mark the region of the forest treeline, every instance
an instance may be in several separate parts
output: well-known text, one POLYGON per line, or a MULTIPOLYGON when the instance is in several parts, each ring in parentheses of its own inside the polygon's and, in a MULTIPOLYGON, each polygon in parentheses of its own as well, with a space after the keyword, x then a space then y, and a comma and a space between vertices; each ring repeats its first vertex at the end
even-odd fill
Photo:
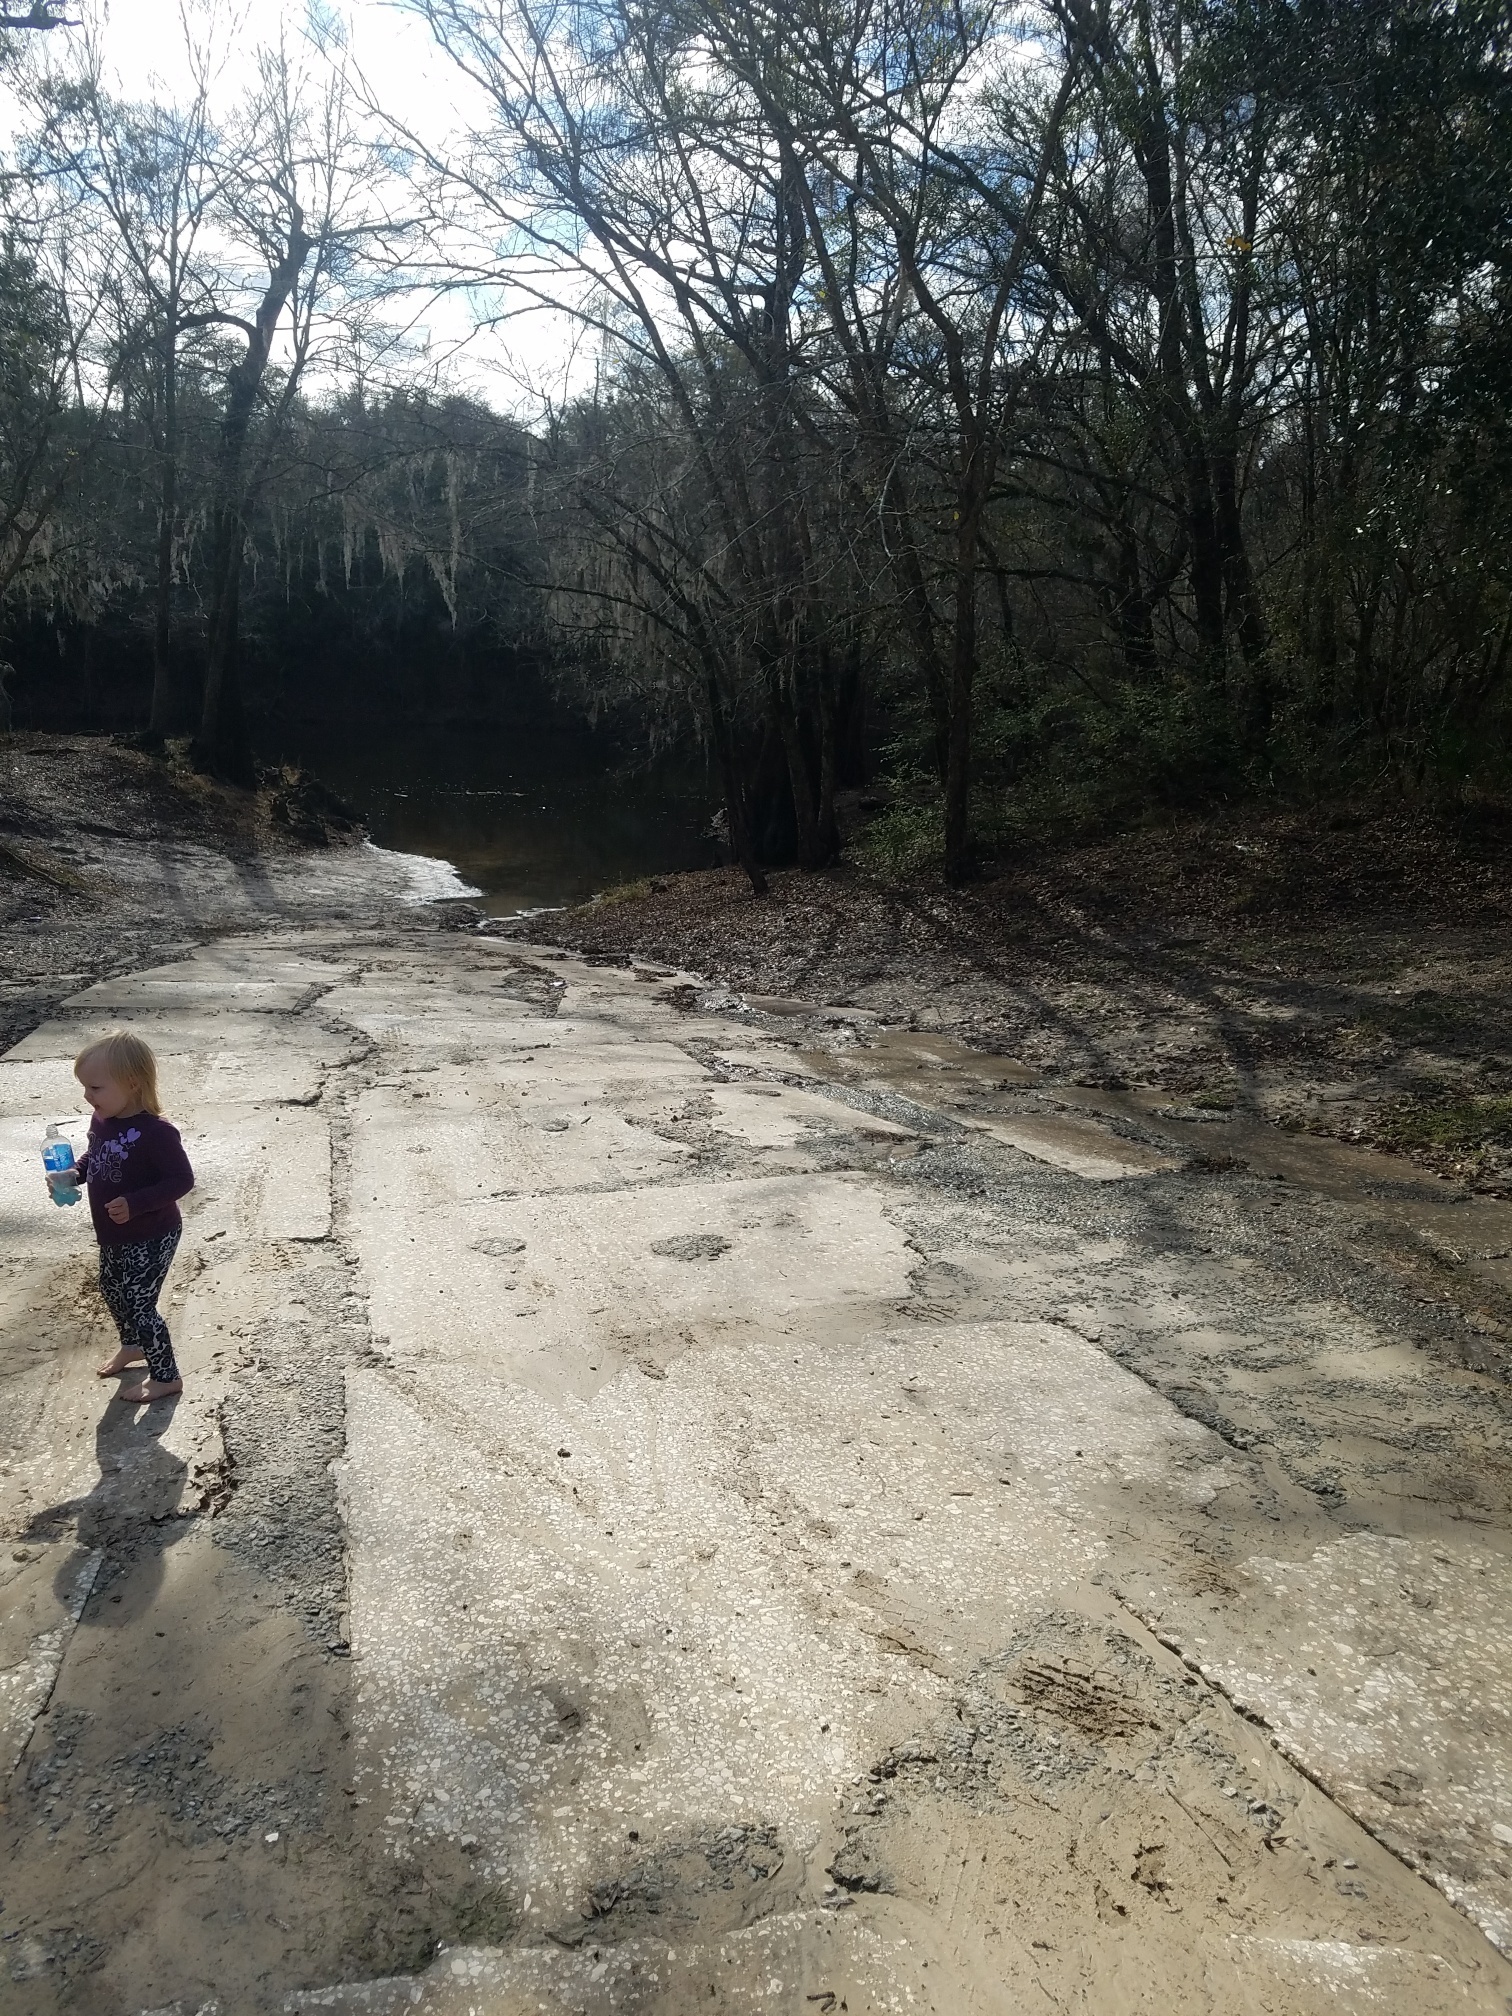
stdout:
POLYGON ((984 851, 1053 823, 1255 791, 1454 793, 1506 785, 1512 664, 1512 99, 1507 8, 1488 0, 408 0, 457 68, 453 126, 444 135, 372 96, 333 35, 319 49, 264 49, 228 110, 203 35, 198 89, 168 104, 112 96, 92 36, 0 34, 10 87, 24 112, 5 164, 0 306, 0 633, 12 658, 79 624, 151 647, 150 729, 189 737, 207 768, 250 774, 243 690, 280 653, 318 668, 338 629, 423 651, 461 634, 483 641, 502 679, 530 651, 574 703, 633 721, 649 739, 699 738, 722 785, 731 848, 759 886, 764 862, 832 858, 844 794, 881 766, 890 806, 867 843, 896 866, 933 860, 960 880, 984 851), (423 295, 465 305, 488 331, 549 328, 512 340, 519 395, 502 415, 403 340, 423 295))

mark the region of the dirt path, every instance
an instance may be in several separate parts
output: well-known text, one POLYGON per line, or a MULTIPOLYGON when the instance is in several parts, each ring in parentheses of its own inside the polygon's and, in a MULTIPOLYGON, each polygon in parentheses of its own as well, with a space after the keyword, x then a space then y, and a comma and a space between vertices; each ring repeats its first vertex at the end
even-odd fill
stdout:
MULTIPOLYGON (((1396 1278, 1368 1261, 1364 1165, 1270 1181, 1262 1157, 1192 1156, 1194 1122, 1036 1098, 1031 1068, 847 1011, 750 1004, 676 973, 606 968, 468 933, 335 926, 240 938, 85 992, 0 1061, 5 1550, 0 1695, 11 1743, 1 1955, 17 2014, 206 2010, 681 2011, 1505 2011, 1512 1976, 1512 1567, 1506 1543, 1512 1470, 1505 1388, 1426 1340, 1396 1278), (187 1397, 150 1417, 110 1408, 87 1371, 104 1342, 77 1223, 30 1180, 39 1120, 67 1110, 79 1030, 125 1017, 151 1037, 201 1175, 172 1297, 187 1397)), ((1478 1198, 1486 1243, 1512 1246, 1507 1206, 1478 1198)))

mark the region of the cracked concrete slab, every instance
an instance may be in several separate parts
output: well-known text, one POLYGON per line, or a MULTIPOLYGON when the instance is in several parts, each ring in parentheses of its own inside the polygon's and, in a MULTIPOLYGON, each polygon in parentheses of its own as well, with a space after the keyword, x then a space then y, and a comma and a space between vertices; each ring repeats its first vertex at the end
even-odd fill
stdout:
POLYGON ((798 1145, 812 1128, 854 1134, 878 1140, 914 1140, 912 1130, 892 1120, 801 1088, 739 1081, 715 1086, 709 1094, 716 1129, 735 1134, 752 1147, 790 1148, 798 1145))
POLYGON ((1500 1549, 1467 1544, 1452 1553, 1437 1539, 1357 1533, 1323 1546, 1301 1561, 1252 1556, 1245 1565, 1251 1598, 1246 1632, 1179 1599, 1162 1614, 1162 1628, 1179 1632, 1191 1655, 1243 1707, 1261 1703, 1267 1720, 1306 1769, 1326 1773, 1355 1812, 1477 1919, 1504 1950, 1512 1952, 1512 1897, 1505 1877, 1512 1865, 1512 1644, 1503 1622, 1512 1609, 1512 1564, 1500 1549))
MULTIPOLYGON (((359 1244, 370 1274, 372 1323, 400 1356, 459 1367, 506 1363, 518 1374, 550 1380, 631 1358, 662 1369, 703 1331, 760 1334, 807 1308, 874 1307, 878 1299, 907 1292, 909 1257, 874 1195, 846 1178, 753 1178, 719 1183, 682 1181, 620 1190, 498 1198, 466 1214, 398 1190, 372 1190, 375 1173, 353 1209, 359 1244)), ((377 1145, 359 1137, 359 1171, 377 1145)))
POLYGON ((331 1223, 331 1146, 329 1117, 303 1106, 255 1102, 234 1106, 206 1102, 197 1108, 195 1126, 185 1132, 185 1144, 196 1169, 197 1188, 220 1222, 242 1239, 317 1241, 327 1237, 331 1223))
MULTIPOLYGON (((1501 1403, 1484 1380, 1432 1362, 1330 1276, 1244 1241, 1267 1196, 1153 1168, 1178 1156, 1089 1123, 1057 1157, 1010 1143, 1030 1116, 987 1109, 1023 1076, 1007 1059, 965 1073, 948 1041, 839 1028, 800 1056, 742 1010, 685 1012, 679 987, 458 933, 384 928, 263 933, 79 996, 0 1064, 4 1321, 13 1415, 0 1481, 13 1559, 0 1570, 0 1681, 24 1744, 11 1792, 22 1851, 11 1978, 22 2015, 202 2006, 504 2012, 859 2010, 1501 2011, 1512 1987, 1507 1928, 1506 1525, 1488 1494, 1501 1403), (110 1014, 150 1030, 200 1172, 172 1306, 190 1393, 161 1424, 102 1414, 87 1368, 100 1339, 76 1222, 48 1206, 32 1164, 81 1031, 110 1014), (1475 1524, 1423 1493, 1480 1475, 1475 1524), (176 1721, 151 1692, 168 1657, 176 1721)), ((1319 1220, 1305 1252, 1337 1249, 1319 1220)))
POLYGON ((1093 1572, 1106 1550, 1075 1463, 1105 1467, 1104 1502, 1123 1479, 1170 1473, 1193 1506, 1213 1496, 1224 1450, 1078 1338, 1009 1325, 859 1334, 822 1303, 789 1335, 747 1336, 687 1352, 656 1382, 628 1369, 585 1398, 537 1393, 470 1369, 465 1408, 457 1403, 456 1359, 396 1385, 382 1373, 354 1373, 344 1483, 354 1562, 353 1641, 366 1722, 373 1787, 392 1824, 469 1836, 479 1866, 532 1892, 530 1914, 548 1924, 616 1853, 627 1831, 688 1833, 759 1815, 791 1840, 815 1839, 839 1790, 944 1703, 964 1666, 1093 1572))
POLYGON ((4 1581, 4 1610, 0 1620, 0 1769, 8 1777, 18 1761, 53 1690, 67 1640, 93 1588, 102 1557, 99 1549, 82 1550, 66 1543, 64 1547, 45 1547, 24 1555, 24 1571, 4 1581))
POLYGON ((369 1089, 357 1109, 359 1180, 378 1186, 373 1195, 397 1188, 421 1204, 443 1211, 474 1206, 500 1194, 568 1189, 642 1181, 686 1162, 687 1149, 632 1121, 609 1097, 588 1104, 579 1094, 564 1094, 552 1081, 501 1089, 475 1067, 445 1065, 423 1080, 385 1079, 369 1089), (423 1140, 414 1139, 417 1104, 426 1117, 423 1140))

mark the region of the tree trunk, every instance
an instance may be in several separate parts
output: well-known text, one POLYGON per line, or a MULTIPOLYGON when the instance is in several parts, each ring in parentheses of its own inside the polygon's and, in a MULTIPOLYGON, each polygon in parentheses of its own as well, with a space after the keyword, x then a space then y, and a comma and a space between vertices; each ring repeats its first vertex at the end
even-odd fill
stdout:
POLYGON ((246 351, 229 372, 225 412, 222 420, 213 544, 214 554, 203 714, 195 752, 196 763, 209 773, 249 788, 256 780, 240 686, 238 655, 238 618, 240 575, 246 532, 246 499, 243 466, 251 419, 266 368, 277 322, 313 245, 296 205, 285 255, 273 272, 253 325, 248 326, 246 351))
POLYGON ((1184 505, 1190 557, 1189 564, 1199 656, 1205 678, 1216 687, 1223 680, 1225 655, 1224 566, 1206 456, 1198 445, 1190 446, 1185 459, 1184 505))
POLYGON ((1118 545, 1117 579, 1113 597, 1113 617, 1128 679, 1136 686, 1154 685, 1158 673, 1151 597, 1147 590, 1137 534, 1125 511, 1120 508, 1116 529, 1118 545))
POLYGON ((1137 7, 1140 54, 1145 71, 1144 97, 1134 135, 1135 152, 1145 184, 1154 251, 1151 286, 1158 318, 1157 359, 1162 402, 1181 459, 1180 503, 1188 551, 1194 622, 1204 679, 1213 684, 1223 677, 1224 643, 1223 565, 1207 450, 1189 395, 1188 348, 1196 346, 1198 332, 1186 328, 1182 298, 1176 204, 1166 106, 1155 55, 1155 37, 1147 4, 1137 7))
POLYGON ((786 667, 779 661, 768 666, 767 685, 769 712, 785 758, 796 824, 799 865, 809 870, 820 865, 814 798, 807 761, 786 667))
POLYGON ((893 457, 884 482, 882 506, 893 522, 894 536, 890 543, 893 576, 898 583, 904 619, 917 661, 923 672, 933 728, 933 745, 937 773, 942 789, 946 784, 949 766, 950 711, 948 683, 941 661, 935 618, 913 528, 911 502, 895 445, 889 443, 893 457))
POLYGON ((839 840, 835 814, 835 798, 837 775, 838 701, 828 646, 820 646, 818 665, 819 764, 820 772, 817 823, 817 839, 824 863, 832 862, 839 850, 839 840))
POLYGON ((950 684, 944 819, 944 870, 946 882, 957 887, 967 879, 971 868, 969 807, 972 698, 977 651, 976 632, 977 552, 980 511, 962 499, 957 541, 955 615, 950 684))
POLYGON ((755 856, 744 787, 716 671, 710 666, 706 671, 706 687, 712 735, 721 770, 732 852, 750 882, 754 895, 768 894, 768 884, 755 856))
POLYGON ((163 388, 163 440, 154 606, 153 675, 150 728, 158 736, 185 734, 193 727, 195 697, 186 678, 176 675, 171 656, 171 633, 174 535, 177 505, 178 443, 177 406, 177 336, 170 324, 166 339, 163 388))

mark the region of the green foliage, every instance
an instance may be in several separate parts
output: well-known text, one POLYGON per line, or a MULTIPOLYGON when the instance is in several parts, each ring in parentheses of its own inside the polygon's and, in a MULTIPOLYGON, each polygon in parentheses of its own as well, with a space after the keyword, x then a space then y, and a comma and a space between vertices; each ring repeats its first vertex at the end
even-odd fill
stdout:
POLYGON ((862 865, 888 880, 906 880, 937 873, 943 860, 943 805, 938 793, 925 796, 919 800, 891 805, 861 830, 850 845, 850 854, 862 865))
POLYGON ((1382 1124, 1382 1136, 1392 1145, 1407 1148, 1437 1148, 1454 1151, 1469 1151, 1492 1145, 1512 1146, 1512 1097, 1449 1094, 1439 1099, 1405 1104, 1387 1113, 1382 1124))
MULTIPOLYGON (((984 856, 1011 851, 1030 839, 1088 833, 1206 802, 1234 788, 1255 789, 1257 767, 1235 743, 1226 711, 1209 696, 1184 686, 1135 687, 1110 681, 1100 687, 1015 656, 988 670, 977 697, 972 827, 984 856)), ((855 856, 891 873, 924 873, 939 866, 942 801, 929 769, 930 745, 927 724, 905 704, 881 760, 897 802, 851 843, 855 856)))
POLYGON ((641 901, 651 894, 653 885, 649 878, 640 878, 626 883, 612 885, 592 898, 589 907, 596 909, 610 907, 623 903, 641 901))
POLYGON ((989 705, 984 726, 984 773, 995 787, 999 826, 1005 838, 1052 830, 1082 831, 1212 799, 1243 771, 1243 762, 1226 715, 1205 693, 1179 684, 1147 688, 1118 683, 1100 690, 1078 681, 1047 680, 1043 690, 1018 704, 989 705))

